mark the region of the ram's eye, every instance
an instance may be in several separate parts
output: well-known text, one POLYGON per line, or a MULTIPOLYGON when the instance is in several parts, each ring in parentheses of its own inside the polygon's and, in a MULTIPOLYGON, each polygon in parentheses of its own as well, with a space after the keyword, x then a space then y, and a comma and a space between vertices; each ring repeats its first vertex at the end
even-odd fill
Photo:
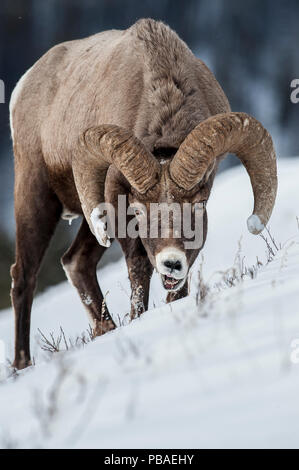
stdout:
POLYGON ((143 214, 143 210, 137 207, 133 207, 134 215, 137 217, 141 217, 143 214))

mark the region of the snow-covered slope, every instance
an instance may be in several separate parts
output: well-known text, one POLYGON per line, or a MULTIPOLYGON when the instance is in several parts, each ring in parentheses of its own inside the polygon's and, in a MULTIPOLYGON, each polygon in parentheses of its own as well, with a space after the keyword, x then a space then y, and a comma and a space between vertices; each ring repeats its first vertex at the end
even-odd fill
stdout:
MULTIPOLYGON (((0 446, 40 447, 150 447, 154 448, 249 447, 298 447, 299 429, 299 365, 297 361, 296 338, 299 346, 299 234, 296 218, 299 214, 298 159, 280 160, 278 200, 270 224, 276 242, 283 245, 272 262, 266 265, 266 243, 260 238, 246 233, 246 219, 252 207, 252 197, 248 178, 243 168, 236 168, 220 175, 216 180, 208 208, 209 230, 202 271, 210 291, 202 302, 196 303, 200 258, 194 268, 192 278, 192 296, 169 305, 163 303, 163 293, 157 278, 153 279, 150 308, 141 318, 80 348, 57 354, 46 354, 40 347, 39 327, 47 337, 51 331, 57 337, 61 325, 67 337, 74 338, 88 327, 84 311, 72 287, 66 283, 51 289, 36 299, 32 316, 32 348, 36 365, 15 377, 8 378, 0 386, 0 446), (253 280, 248 277, 229 288, 223 282, 223 272, 233 265, 241 236, 242 255, 247 266, 256 264, 256 256, 264 263, 253 280), (214 287, 220 280, 221 288, 214 287)), ((129 309, 129 288, 124 260, 99 270, 99 279, 104 292, 109 291, 108 304, 116 320, 121 319, 129 309)), ((0 339, 5 340, 7 357, 12 358, 13 316, 9 310, 0 314, 0 339)), ((239 262, 234 265, 239 278, 239 262)))

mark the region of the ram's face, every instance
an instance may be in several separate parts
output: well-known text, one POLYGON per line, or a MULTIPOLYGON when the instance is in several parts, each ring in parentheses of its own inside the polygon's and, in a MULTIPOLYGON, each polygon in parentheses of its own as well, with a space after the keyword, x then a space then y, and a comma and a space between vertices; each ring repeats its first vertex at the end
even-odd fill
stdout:
POLYGON ((141 201, 131 195, 130 205, 139 224, 139 235, 152 265, 160 275, 163 286, 167 291, 178 291, 184 286, 189 270, 205 242, 207 233, 207 214, 206 209, 207 191, 199 191, 183 198, 178 195, 164 191, 162 186, 159 200, 148 202, 141 201))
MULTIPOLYGON (((274 205, 277 189, 277 180, 276 157, 271 137, 264 127, 251 116, 244 113, 224 112, 210 117, 196 125, 182 141, 182 135, 163 136, 155 142, 153 153, 132 132, 114 125, 95 126, 86 130, 79 138, 80 148, 87 151, 106 165, 111 164, 122 174, 124 186, 131 196, 130 202, 134 209, 139 224, 144 226, 140 237, 152 264, 160 274, 165 290, 175 290, 182 287, 191 265, 205 242, 207 230, 207 216, 204 204, 208 197, 219 162, 229 152, 235 153, 246 168, 251 181, 254 195, 254 211, 247 221, 248 230, 254 234, 259 234, 267 224, 274 205), (183 222, 170 213, 168 227, 164 233, 159 233, 166 218, 157 211, 152 214, 150 203, 169 205, 176 203, 183 211, 184 201, 191 205, 191 237, 185 234, 183 222), (158 229, 152 234, 150 230, 154 222, 158 229), (176 234, 178 227, 182 229, 180 234, 176 234), (192 225, 195 231, 192 238, 192 225)), ((115 185, 111 192, 115 196, 122 184, 117 189, 115 185)), ((153 145, 150 134, 146 145, 153 145)), ((99 195, 104 190, 103 181, 99 189, 99 195)), ((100 231, 107 237, 102 223, 100 231)), ((89 221, 91 213, 85 214, 86 208, 84 213, 89 221)))

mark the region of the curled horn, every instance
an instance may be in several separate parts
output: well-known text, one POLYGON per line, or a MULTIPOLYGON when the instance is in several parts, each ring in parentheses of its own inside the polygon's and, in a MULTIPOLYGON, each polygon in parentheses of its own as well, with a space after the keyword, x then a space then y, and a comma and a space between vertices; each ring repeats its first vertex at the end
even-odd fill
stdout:
POLYGON ((102 125, 87 129, 80 137, 80 144, 99 160, 99 165, 107 169, 110 164, 114 164, 136 190, 143 194, 156 184, 159 179, 160 171, 160 167, 157 161, 154 157, 144 146, 142 142, 133 135, 130 131, 115 125, 102 125))
POLYGON ((250 232, 256 234, 261 232, 270 218, 275 201, 277 190, 277 179, 276 156, 271 137, 267 130, 254 118, 245 113, 231 112, 216 115, 202 122, 191 131, 179 148, 170 166, 170 176, 178 186, 186 190, 190 190, 200 182, 217 157, 229 152, 236 154, 245 167, 250 178, 254 196, 254 207, 253 214, 247 219, 247 225, 250 232))

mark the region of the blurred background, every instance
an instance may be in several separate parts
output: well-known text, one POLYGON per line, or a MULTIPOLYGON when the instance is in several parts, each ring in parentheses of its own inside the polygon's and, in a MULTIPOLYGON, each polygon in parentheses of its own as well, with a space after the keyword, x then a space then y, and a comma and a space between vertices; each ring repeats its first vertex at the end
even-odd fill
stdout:
MULTIPOLYGON (((162 20, 170 25, 199 57, 209 66, 222 86, 230 101, 233 111, 246 111, 259 119, 272 134, 279 158, 299 155, 299 144, 297 136, 299 128, 299 106, 290 102, 290 83, 295 78, 299 78, 298 46, 299 42, 299 0, 183 0, 83 0, 0 0, 0 78, 5 84, 5 104, 0 104, 0 308, 8 307, 10 285, 9 268, 14 256, 13 175, 13 158, 9 127, 9 99, 14 86, 23 73, 52 46, 63 41, 80 38, 108 29, 125 29, 144 16, 162 20)), ((67 222, 61 222, 49 250, 40 273, 38 288, 40 290, 65 278, 59 259, 71 241, 78 224, 68 230, 67 222)), ((225 162, 221 170, 238 163, 236 159, 230 157, 225 162)))

